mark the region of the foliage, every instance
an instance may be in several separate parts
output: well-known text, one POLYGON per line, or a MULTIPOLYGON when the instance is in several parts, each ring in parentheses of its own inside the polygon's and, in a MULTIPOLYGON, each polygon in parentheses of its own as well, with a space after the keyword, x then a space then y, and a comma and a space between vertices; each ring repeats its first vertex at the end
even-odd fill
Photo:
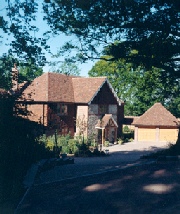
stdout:
MULTIPOLYGON (((61 135, 57 135, 57 145, 59 153, 65 153, 67 154, 71 153, 75 153, 78 149, 78 141, 70 138, 70 135, 63 136, 61 135)), ((53 152, 56 145, 55 139, 55 135, 49 136, 43 135, 38 138, 38 141, 44 144, 46 148, 47 148, 53 152)))
MULTIPOLYGON (((97 145, 92 138, 86 139, 85 140, 83 136, 77 136, 74 138, 70 138, 70 135, 63 136, 61 135, 57 135, 57 145, 59 153, 64 154, 73 154, 76 156, 84 156, 82 157, 91 156, 98 156, 105 155, 104 153, 99 151, 97 147, 97 145)), ((38 138, 38 141, 44 144, 46 148, 51 149, 49 150, 54 151, 55 143, 55 135, 51 136, 47 136, 43 135, 38 138), (49 146, 50 144, 50 148, 49 146)), ((108 146, 109 143, 107 142, 106 146, 108 146)))
POLYGON ((9 89, 11 89, 12 85, 11 86, 12 74, 11 76, 12 67, 14 67, 15 62, 18 66, 19 72, 18 78, 18 82, 20 83, 24 81, 31 81, 42 74, 43 72, 42 68, 35 65, 30 62, 30 61, 26 63, 23 63, 19 61, 11 55, 7 55, 5 54, 1 57, 0 58, 0 88, 9 89))
POLYGON ((6 39, 6 45, 10 46, 8 54, 16 56, 20 60, 24 62, 30 61, 32 65, 33 64, 37 66, 38 65, 43 65, 46 60, 43 49, 47 49, 49 48, 46 43, 47 39, 45 35, 40 38, 38 35, 38 30, 36 16, 38 12, 38 4, 34 1, 27 1, 21 0, 23 1, 7 1, 5 10, 3 16, 0 17, 0 28, 4 31, 6 39))
POLYGON ((87 117, 86 119, 84 114, 81 118, 80 115, 76 120, 76 127, 78 128, 78 132, 80 139, 82 136, 83 141, 84 139, 84 134, 86 130, 87 126, 87 117))
POLYGON ((104 144, 105 147, 108 147, 110 143, 108 142, 110 141, 105 141, 104 144))
POLYGON ((42 75, 43 74, 43 70, 42 68, 30 63, 31 62, 24 64, 26 65, 19 63, 19 82, 27 81, 31 81, 35 79, 37 77, 42 75))
POLYGON ((24 190, 22 184, 22 182, 27 171, 31 164, 43 158, 47 158, 51 155, 48 150, 46 150, 43 144, 37 142, 35 139, 36 138, 35 134, 41 128, 38 124, 34 123, 22 118, 20 118, 15 115, 13 110, 15 98, 7 93, 2 93, 4 94, 0 94, 0 152, 0 169, 1 173, 0 178, 0 207, 3 207, 3 204, 7 204, 9 206, 14 205, 16 206, 19 199, 24 190), (33 131, 36 130, 36 132, 33 131))
POLYGON ((60 73, 68 75, 77 76, 79 76, 80 72, 80 70, 76 64, 71 62, 64 62, 61 64, 62 65, 58 67, 56 62, 55 62, 48 64, 52 67, 49 69, 53 72, 60 73))
POLYGON ((63 32, 66 35, 74 35, 76 40, 68 41, 60 50, 60 55, 64 55, 64 52, 71 53, 76 49, 75 56, 84 61, 90 58, 98 58, 101 54, 100 47, 106 48, 105 54, 113 57, 108 60, 124 59, 128 62, 132 63, 137 66, 144 65, 149 71, 152 66, 162 69, 176 78, 179 74, 178 70, 179 64, 179 45, 179 14, 180 6, 178 0, 146 0, 142 1, 138 0, 130 0, 126 1, 122 0, 111 1, 107 0, 98 0, 96 1, 90 0, 86 3, 82 0, 74 0, 34 1, 28 1, 24 0, 18 1, 7 1, 6 12, 7 16, 0 16, 0 28, 8 35, 15 39, 9 41, 11 48, 10 53, 15 53, 22 58, 30 60, 33 64, 45 62, 43 50, 49 50, 47 43, 48 39, 55 35, 60 37, 63 32), (44 23, 46 21, 49 28, 42 36, 39 37, 36 16, 42 6, 44 14, 42 14, 44 23))
POLYGON ((147 0, 143 1, 131 0, 126 1, 122 0, 112 1, 106 0, 90 1, 86 2, 77 0, 71 1, 58 0, 56 1, 48 1, 48 3, 44 3, 43 8, 46 14, 45 18, 54 33, 58 35, 60 31, 68 35, 74 34, 79 41, 79 45, 72 42, 67 42, 61 50, 79 50, 79 55, 83 61, 97 55, 98 55, 100 44, 104 47, 107 45, 106 54, 113 56, 111 60, 119 59, 122 58, 137 65, 144 65, 149 70, 152 66, 164 69, 167 72, 169 72, 175 76, 178 75, 177 68, 179 65, 175 62, 179 60, 179 50, 178 46, 179 34, 179 3, 175 0, 167 0, 163 1, 159 0, 147 0), (114 41, 123 41, 115 44, 114 41), (136 50, 133 52, 130 50, 136 50))
MULTIPOLYGON (((164 73, 162 69, 158 69, 153 67, 151 70, 147 70, 143 67, 139 67, 135 69, 131 63, 126 63, 126 60, 109 61, 99 60, 92 68, 88 73, 91 76, 97 77, 98 76, 107 76, 110 82, 115 90, 117 94, 121 99, 125 101, 125 115, 141 115, 156 102, 160 102, 164 105, 178 117, 179 116, 178 99, 179 99, 178 92, 180 89, 180 82, 178 77, 175 81, 169 75, 161 77, 164 73)), ((110 56, 102 56, 107 59, 112 57, 110 56)))
POLYGON ((1 58, 0 56, 0 88, 9 89, 12 87, 11 84, 11 78, 12 80, 11 73, 12 68, 15 62, 16 64, 17 62, 18 61, 11 56, 7 56, 5 53, 1 58))
POLYGON ((123 127, 123 133, 130 133, 132 131, 130 129, 127 125, 123 127))

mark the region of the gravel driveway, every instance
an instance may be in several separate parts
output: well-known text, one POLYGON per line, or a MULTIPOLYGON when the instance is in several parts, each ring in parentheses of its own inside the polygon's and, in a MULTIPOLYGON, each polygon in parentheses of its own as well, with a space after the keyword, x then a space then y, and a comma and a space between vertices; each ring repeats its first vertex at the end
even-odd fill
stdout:
POLYGON ((104 150, 107 149, 109 150, 109 156, 101 157, 91 157, 87 158, 77 157, 74 158, 74 164, 59 166, 57 166, 50 170, 41 173, 35 180, 35 184, 49 183, 66 179, 78 177, 93 174, 101 173, 105 171, 110 171, 135 165, 140 164, 141 160, 139 159, 141 155, 148 154, 148 153, 162 149, 169 145, 166 143, 153 143, 141 142, 143 143, 130 142, 122 145, 115 145, 103 148, 104 150))

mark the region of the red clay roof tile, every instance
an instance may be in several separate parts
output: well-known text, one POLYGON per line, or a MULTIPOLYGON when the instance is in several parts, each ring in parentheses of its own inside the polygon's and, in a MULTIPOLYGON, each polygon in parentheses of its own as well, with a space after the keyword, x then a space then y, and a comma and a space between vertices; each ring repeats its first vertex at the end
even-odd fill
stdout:
MULTIPOLYGON (((53 102, 80 103, 84 103, 86 104, 91 102, 107 79, 106 77, 80 77, 68 76, 63 74, 53 73, 45 73, 39 77, 35 78, 29 86, 24 90, 22 95, 20 99, 19 100, 35 101, 38 102, 38 101, 43 102, 53 102)), ((120 104, 120 100, 116 97, 117 100, 120 104)))
POLYGON ((155 103, 152 107, 148 109, 145 113, 132 123, 132 125, 136 125, 153 126, 169 126, 176 127, 178 126, 178 122, 177 118, 170 113, 161 103, 155 103))

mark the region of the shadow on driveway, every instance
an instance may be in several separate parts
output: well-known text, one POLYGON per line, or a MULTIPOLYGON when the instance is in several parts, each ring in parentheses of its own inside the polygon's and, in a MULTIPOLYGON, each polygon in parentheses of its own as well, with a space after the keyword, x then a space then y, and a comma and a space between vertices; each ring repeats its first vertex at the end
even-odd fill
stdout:
POLYGON ((48 184, 37 185, 32 187, 24 200, 17 213, 21 214, 23 213, 36 214, 63 214, 67 213, 90 214, 105 214, 114 214, 118 213, 123 214, 143 214, 147 213, 152 214, 168 214, 178 214, 180 209, 180 161, 175 162, 164 162, 142 165, 99 174, 65 180, 48 184))

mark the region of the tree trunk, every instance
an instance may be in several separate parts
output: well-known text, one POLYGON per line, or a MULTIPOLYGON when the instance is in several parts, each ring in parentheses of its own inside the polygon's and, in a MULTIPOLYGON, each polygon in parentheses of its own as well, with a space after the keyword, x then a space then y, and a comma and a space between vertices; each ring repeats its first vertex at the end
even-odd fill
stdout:
POLYGON ((178 138, 176 142, 176 145, 180 147, 180 127, 179 125, 178 138))

